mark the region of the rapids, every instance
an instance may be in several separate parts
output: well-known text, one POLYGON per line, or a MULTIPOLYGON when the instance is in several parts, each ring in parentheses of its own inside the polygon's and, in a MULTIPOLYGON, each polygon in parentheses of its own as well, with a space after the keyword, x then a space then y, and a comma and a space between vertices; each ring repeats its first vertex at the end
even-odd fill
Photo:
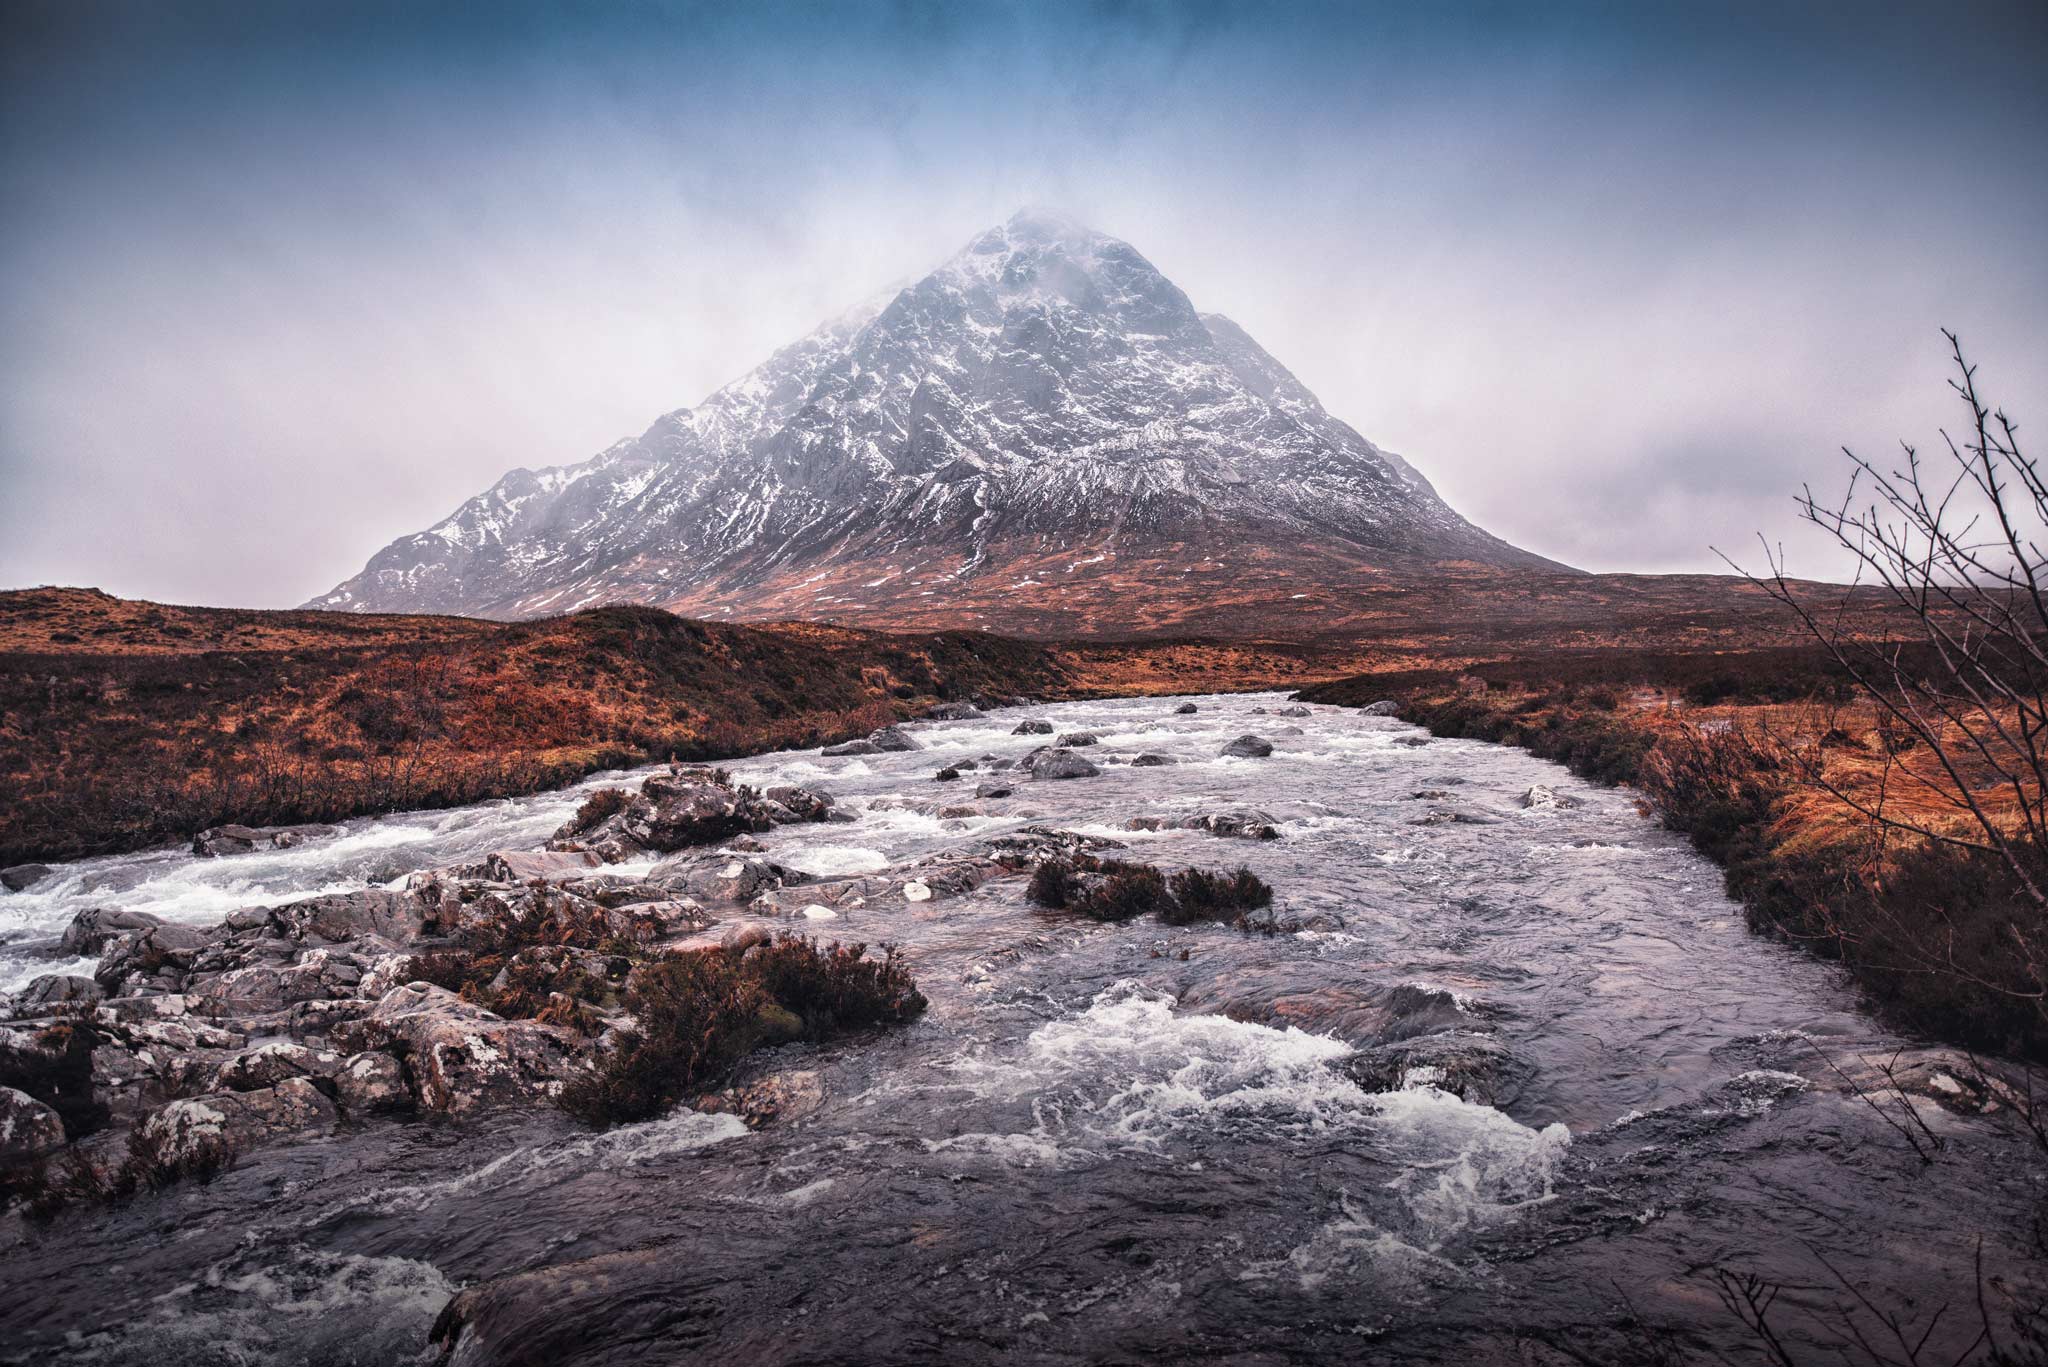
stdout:
MULTIPOLYGON (((823 785, 859 819, 775 829, 764 856, 819 876, 883 870, 1037 822, 1116 838, 1161 865, 1249 866, 1273 886, 1290 933, 1079 922, 1028 907, 1017 878, 956 898, 882 900, 796 925, 822 937, 901 945, 932 1008, 910 1028, 757 1058, 758 1069, 816 1075, 822 1106, 767 1130, 692 1111, 596 1135, 551 1112, 504 1113, 469 1123, 376 1123, 248 1156, 222 1178, 35 1226, 0 1219, 0 1361, 381 1364, 435 1360, 427 1331, 458 1289, 525 1273, 467 1332, 459 1361, 508 1363, 1574 1361, 1631 1361, 1764 1360, 1711 1281, 1720 1266, 1799 1285, 1784 1305, 1845 1303, 1821 1255, 1875 1302, 1921 1320, 1948 1301, 1955 1351, 1974 1333, 1978 1239, 1987 1271, 2024 1283, 2044 1164, 2014 1125, 1917 1107, 1946 1148, 1928 1165, 1840 1079, 1914 1046, 1873 1023, 1827 964, 1750 934, 1712 866, 1639 814, 1629 792, 1591 787, 1528 755, 1331 707, 1287 718, 1279 695, 1210 697, 1062 704, 910 726, 921 751, 830 759, 809 750, 731 763, 740 781, 823 785), (1042 744, 1010 730, 1025 715, 1101 736, 1091 760, 1160 752, 1178 763, 1018 785, 1014 798, 973 801, 975 781, 933 782, 947 762, 1042 744), (1126 830, 1129 819, 1245 807, 1273 815, 1281 840, 1126 830), (1268 759, 1219 758, 1225 743, 1250 730, 1275 742, 1268 759), (1576 802, 1523 806, 1534 784, 1576 802)), ((114 904, 193 921, 541 843, 605 777, 555 794, 349 823, 337 838, 215 861, 169 851, 80 862, 0 904, 0 990, 68 966, 34 951, 84 906, 114 904)), ((1795 1352, 1817 1354, 1836 1329, 1782 1308, 1780 1329, 1795 1352)))

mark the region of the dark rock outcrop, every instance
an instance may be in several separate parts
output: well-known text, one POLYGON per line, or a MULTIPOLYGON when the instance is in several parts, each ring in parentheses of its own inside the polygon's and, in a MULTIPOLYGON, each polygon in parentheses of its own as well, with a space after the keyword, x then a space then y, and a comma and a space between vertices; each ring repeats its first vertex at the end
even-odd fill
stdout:
POLYGON ((1254 734, 1245 734, 1230 742, 1220 753, 1226 757, 1263 758, 1271 756, 1274 748, 1271 742, 1254 734))

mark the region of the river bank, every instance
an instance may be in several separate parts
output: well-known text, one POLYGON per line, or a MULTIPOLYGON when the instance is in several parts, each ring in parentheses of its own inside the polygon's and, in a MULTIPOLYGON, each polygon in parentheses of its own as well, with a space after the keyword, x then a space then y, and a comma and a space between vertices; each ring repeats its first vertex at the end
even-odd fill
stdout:
POLYGON ((1438 734, 1516 746, 1597 782, 1629 785, 1667 826, 1716 863, 1753 928, 1843 964, 1876 1009, 1904 1028, 1973 1049, 2040 1062, 2048 1059, 2048 991, 2014 938, 2014 926, 2032 923, 2013 875, 1995 856, 1877 831, 1850 803, 1875 805, 1888 782, 1894 804, 1927 800, 1896 773, 1926 757, 1900 753, 1878 717, 1815 650, 1749 656, 1631 656, 1497 664, 1470 675, 1453 671, 1367 675, 1308 688, 1297 696, 1318 702, 1358 706, 1397 697, 1401 716, 1438 734))

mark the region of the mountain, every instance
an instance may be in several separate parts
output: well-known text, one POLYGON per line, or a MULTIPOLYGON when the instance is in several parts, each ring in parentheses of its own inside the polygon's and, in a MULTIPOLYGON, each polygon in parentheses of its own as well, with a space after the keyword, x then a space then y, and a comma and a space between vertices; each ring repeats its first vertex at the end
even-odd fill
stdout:
POLYGON ((387 546, 356 576, 306 606, 372 612, 439 612, 519 619, 614 602, 654 603, 699 616, 826 619, 892 625, 964 625, 1048 635, 1137 633, 1314 620, 1346 589, 1442 566, 1562 570, 1467 523, 1408 462, 1360 437, 1230 319, 1204 313, 1130 245, 1053 214, 1026 212, 984 233, 922 281, 826 324, 732 384, 582 464, 513 472, 433 527, 387 546))

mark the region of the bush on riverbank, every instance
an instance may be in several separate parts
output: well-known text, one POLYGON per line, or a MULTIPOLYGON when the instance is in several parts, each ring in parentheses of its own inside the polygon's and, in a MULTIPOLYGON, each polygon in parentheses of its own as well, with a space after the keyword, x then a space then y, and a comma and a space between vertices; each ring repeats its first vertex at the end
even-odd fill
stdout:
POLYGON ((928 1005, 892 948, 880 960, 866 958, 866 945, 822 947, 806 937, 785 934, 769 942, 673 953, 637 968, 627 983, 626 1003, 637 1022, 593 1069, 567 1084, 560 1098, 564 1110, 594 1125, 626 1123, 653 1119, 684 1099, 719 1084, 754 1049, 770 1044, 824 1040, 843 1032, 915 1020, 928 1005))

